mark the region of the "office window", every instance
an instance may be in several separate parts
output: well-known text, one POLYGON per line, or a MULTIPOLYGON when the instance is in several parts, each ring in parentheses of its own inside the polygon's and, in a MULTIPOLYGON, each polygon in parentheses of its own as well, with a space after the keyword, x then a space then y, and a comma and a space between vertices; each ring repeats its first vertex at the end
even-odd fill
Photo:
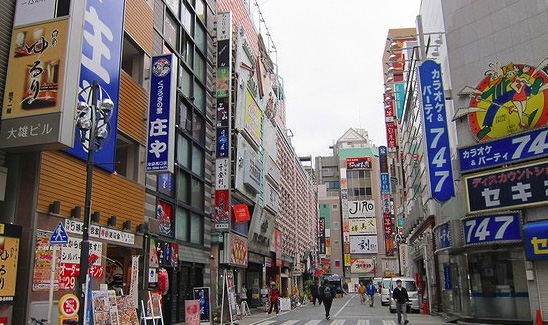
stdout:
POLYGON ((184 167, 189 168, 190 168, 190 161, 191 151, 190 140, 185 137, 184 135, 178 133, 177 137, 178 141, 177 142, 177 153, 176 160, 178 164, 184 167))
POLYGON ((191 214, 190 227, 190 242, 193 243, 198 244, 202 244, 203 242, 203 217, 197 214, 192 213, 194 214, 191 214))
POLYGON ((182 58, 185 63, 191 67, 193 66, 193 57, 194 55, 193 44, 189 37, 186 33, 183 33, 182 47, 181 50, 182 54, 182 58))
POLYGON ((148 61, 144 52, 127 34, 124 34, 122 54, 122 70, 128 74, 132 79, 140 85, 143 86, 145 77, 149 77, 144 75, 144 66, 148 61))
POLYGON ((181 130, 185 130, 190 132, 192 129, 192 122, 191 118, 192 112, 191 114, 192 109, 183 104, 180 104, 179 109, 179 123, 178 123, 181 130))
POLYGON ((200 25, 197 25, 195 33, 195 42, 197 46, 202 52, 203 53, 205 53, 206 49, 206 32, 204 28, 200 25))
POLYGON ((118 132, 116 146, 116 160, 119 162, 115 164, 115 169, 118 174, 126 178, 136 182, 143 183, 144 181, 144 163, 139 160, 140 152, 146 150, 138 142, 134 141, 118 132))
POLYGON ((177 239, 187 242, 190 240, 190 233, 189 229, 190 219, 190 215, 189 211, 181 207, 177 207, 176 217, 175 224, 175 234, 177 239))
POLYGON ((203 176, 204 172, 204 153, 202 149, 197 146, 193 146, 192 159, 192 171, 197 174, 201 176, 203 176))
POLYGON ((203 2, 203 0, 196 0, 195 7, 195 11, 198 18, 204 22, 205 22, 206 12, 206 8, 203 2))
POLYGON ((165 0, 166 4, 167 4, 168 8, 170 8, 173 14, 178 17, 180 10, 180 1, 178 0, 165 0))
POLYGON ((182 64, 179 68, 179 79, 180 77, 179 83, 182 93, 187 97, 191 97, 192 93, 192 79, 191 75, 183 65, 182 64))
POLYGON ((188 9, 184 4, 181 8, 181 16, 184 29, 191 35, 195 34, 194 33, 194 21, 192 13, 192 11, 188 9))
POLYGON ((178 26, 175 20, 171 14, 166 14, 166 17, 164 21, 164 36, 166 40, 172 47, 173 48, 178 48, 178 26))
POLYGON ((204 207, 204 184, 200 181, 194 178, 192 179, 191 188, 191 205, 196 209, 203 211, 204 207))
POLYGON ((203 144, 204 143, 205 133, 205 126, 204 119, 197 114, 193 114, 192 125, 192 135, 195 140, 199 143, 203 144))
POLYGON ((194 104, 200 112, 205 113, 205 90, 201 85, 196 82, 194 84, 194 95, 195 99, 194 100, 194 104))
POLYGON ((205 60, 201 55, 197 54, 195 57, 194 66, 194 72, 197 78, 202 82, 204 82, 205 78, 205 74, 206 70, 205 65, 205 60))
POLYGON ((190 175, 189 175, 181 170, 178 170, 176 176, 176 195, 177 199, 185 203, 189 204, 190 202, 190 175))

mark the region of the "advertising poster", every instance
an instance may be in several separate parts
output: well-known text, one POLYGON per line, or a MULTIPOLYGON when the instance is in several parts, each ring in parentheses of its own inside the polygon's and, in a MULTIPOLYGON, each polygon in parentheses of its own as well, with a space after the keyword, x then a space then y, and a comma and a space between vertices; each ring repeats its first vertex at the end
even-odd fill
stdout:
POLYGON ((19 253, 19 247, 22 228, 14 225, 0 223, 0 302, 12 302, 15 294, 17 274, 17 269, 19 253))
POLYGON ((204 322, 209 323, 210 321, 210 287, 198 287, 193 289, 193 298, 199 302, 199 306, 200 322, 204 322))
POLYGON ((216 230, 221 229, 229 229, 229 190, 215 190, 215 207, 214 224, 216 230))
MULTIPOLYGON (((49 243, 51 232, 39 230, 38 229, 35 248, 35 258, 33 276, 33 291, 48 291, 50 287, 51 263, 51 259, 53 252, 53 248, 49 243)), ((59 277, 57 273, 54 282, 54 290, 58 290, 59 286, 59 277)), ((57 262, 60 257, 60 250, 57 250, 58 255, 57 262)))
POLYGON ((246 131, 247 131, 255 143, 259 145, 260 141, 262 132, 262 114, 263 114, 251 92, 247 91, 246 94, 244 126, 246 131))
POLYGON ((156 213, 156 219, 159 220, 158 230, 160 234, 167 236, 173 236, 172 223, 173 218, 172 213, 172 205, 165 202, 159 200, 157 204, 156 213))
POLYGON ((200 323, 200 304, 198 300, 185 300, 185 324, 188 325, 199 325, 200 323))
POLYGON ((94 324, 111 324, 110 306, 109 295, 107 291, 92 291, 92 304, 93 316, 94 324))
POLYGON ((351 272, 354 273, 374 273, 375 271, 375 263, 373 259, 351 259, 351 272))
POLYGON ((371 169, 372 165, 372 158, 370 157, 357 157, 355 158, 346 158, 346 166, 347 170, 362 169, 371 169))
POLYGON ((120 325, 138 325, 139 321, 136 310, 136 305, 132 297, 129 295, 127 296, 116 296, 116 302, 118 310, 119 319, 120 325))
MULTIPOLYGON (((61 94, 63 87, 63 78, 65 66, 65 51, 67 44, 68 18, 63 20, 14 29, 10 53, 10 63, 8 67, 8 81, 6 85, 2 118, 5 119, 57 112, 61 109, 60 104, 61 94)), ((36 130, 37 133, 44 130, 36 130)))
POLYGON ((247 266, 248 262, 247 256, 248 254, 248 247, 247 238, 244 237, 231 232, 226 234, 228 240, 226 241, 228 244, 228 250, 224 252, 229 256, 225 255, 225 259, 229 264, 234 265, 243 266, 247 266))
POLYGON ((171 173, 161 173, 163 174, 158 174, 157 184, 158 190, 159 192, 164 194, 168 196, 172 196, 173 194, 172 180, 173 178, 171 173))

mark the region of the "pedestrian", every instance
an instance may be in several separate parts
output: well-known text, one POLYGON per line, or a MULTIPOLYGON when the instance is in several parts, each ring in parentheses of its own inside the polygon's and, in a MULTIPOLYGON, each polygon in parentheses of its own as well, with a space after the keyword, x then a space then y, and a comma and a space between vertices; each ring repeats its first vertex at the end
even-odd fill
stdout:
POLYGON ((321 300, 319 296, 319 292, 318 283, 314 282, 310 284, 310 289, 312 297, 312 301, 314 306, 316 305, 316 300, 318 300, 318 304, 321 304, 321 300))
POLYGON ((347 294, 348 292, 348 285, 345 281, 343 284, 343 288, 344 294, 347 294))
POLYGON ((360 282, 358 289, 358 294, 359 292, 361 304, 365 304, 365 298, 366 288, 363 283, 364 282, 360 282))
POLYGON ((372 280, 371 279, 368 285, 367 284, 366 292, 369 300, 370 306, 371 307, 373 307, 374 303, 374 296, 377 290, 375 285, 374 285, 372 280))
POLYGON ((270 315, 273 310, 274 307, 276 310, 276 315, 280 314, 279 313, 279 305, 278 307, 279 302, 279 298, 280 292, 276 286, 276 282, 272 281, 271 286, 269 290, 269 295, 270 307, 268 313, 270 315))
POLYGON ((330 311, 333 299, 336 292, 336 288, 335 287, 330 285, 328 279, 324 280, 323 284, 319 289, 320 295, 322 299, 324 306, 327 321, 330 317, 330 311))
POLYGON ((404 324, 409 324, 407 316, 407 302, 409 301, 409 297, 406 288, 402 287, 402 282, 399 278, 396 282, 397 286, 393 291, 392 297, 396 303, 396 307, 398 320, 398 324, 401 324, 401 315, 403 312, 404 324))
POLYGON ((245 284, 246 283, 242 283, 242 284, 239 296, 240 297, 240 301, 241 303, 245 301, 247 303, 248 298, 247 297, 247 288, 245 284))

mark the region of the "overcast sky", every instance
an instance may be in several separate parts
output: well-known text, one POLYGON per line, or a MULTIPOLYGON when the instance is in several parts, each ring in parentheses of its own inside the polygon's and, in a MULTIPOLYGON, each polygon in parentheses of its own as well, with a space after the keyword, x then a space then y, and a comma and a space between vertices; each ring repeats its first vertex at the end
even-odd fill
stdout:
MULTIPOLYGON (((382 56, 388 29, 414 27, 421 0, 257 0, 267 26, 277 50, 277 56, 272 53, 272 59, 277 61, 280 76, 284 79, 288 127, 294 135, 292 141, 298 155, 326 156, 331 154, 329 147, 351 127, 360 127, 367 130, 375 146, 386 145, 384 121, 382 56)), ((258 13, 252 0, 252 13, 257 19, 258 13)), ((266 31, 263 24, 260 32, 266 37, 266 31)))

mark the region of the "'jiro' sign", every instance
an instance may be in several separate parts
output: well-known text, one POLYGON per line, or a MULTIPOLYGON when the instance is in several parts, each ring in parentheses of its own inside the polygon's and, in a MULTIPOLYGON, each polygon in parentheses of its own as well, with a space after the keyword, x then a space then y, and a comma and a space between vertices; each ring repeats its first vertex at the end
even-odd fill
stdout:
POLYGON ((450 150, 445 107, 444 89, 442 84, 441 65, 431 60, 425 60, 419 68, 420 83, 423 111, 423 117, 428 158, 428 164, 430 184, 432 197, 441 202, 448 201, 454 194, 454 190, 450 150))

